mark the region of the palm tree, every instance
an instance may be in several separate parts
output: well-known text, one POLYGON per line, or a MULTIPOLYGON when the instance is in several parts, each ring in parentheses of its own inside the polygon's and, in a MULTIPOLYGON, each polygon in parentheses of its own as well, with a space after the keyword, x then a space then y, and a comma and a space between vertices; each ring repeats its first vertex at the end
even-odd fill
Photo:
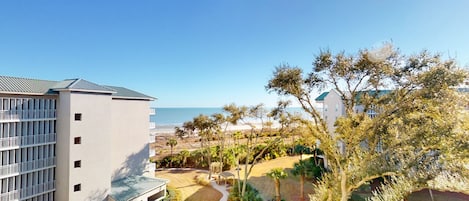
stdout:
POLYGON ((173 138, 169 139, 166 143, 167 146, 170 146, 170 154, 171 158, 170 163, 170 167, 172 167, 173 155, 173 146, 174 148, 177 144, 177 140, 173 138))
POLYGON ((274 180, 275 184, 275 188, 276 196, 275 194, 276 201, 280 201, 281 200, 280 189, 280 179, 283 179, 287 177, 288 175, 284 171, 282 168, 272 168, 267 174, 267 176, 271 177, 274 180))
POLYGON ((187 162, 187 158, 190 156, 190 152, 187 150, 181 150, 183 151, 179 152, 179 156, 181 159, 182 163, 182 167, 186 167, 185 166, 187 162))
POLYGON ((172 157, 173 153, 173 146, 174 148, 177 144, 177 140, 173 138, 172 138, 170 139, 166 142, 167 147, 168 146, 170 146, 170 154, 172 157))
POLYGON ((292 174, 296 176, 300 176, 300 200, 303 201, 304 199, 304 186, 305 178, 308 172, 308 165, 306 161, 302 160, 301 160, 297 163, 295 163, 293 168, 291 171, 292 174))

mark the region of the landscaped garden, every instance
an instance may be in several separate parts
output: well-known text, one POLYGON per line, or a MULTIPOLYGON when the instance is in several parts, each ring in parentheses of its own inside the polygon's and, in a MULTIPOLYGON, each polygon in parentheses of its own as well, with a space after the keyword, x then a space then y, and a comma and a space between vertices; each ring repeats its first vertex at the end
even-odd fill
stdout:
MULTIPOLYGON (((349 57, 341 53, 322 52, 314 59, 312 72, 304 74, 302 69, 284 64, 277 67, 265 89, 283 96, 290 96, 301 105, 302 114, 287 111, 288 101, 280 101, 278 106, 269 111, 261 105, 249 106, 226 105, 221 113, 210 115, 200 115, 175 130, 175 135, 165 142, 171 151, 153 160, 159 168, 175 168, 188 167, 207 170, 207 179, 223 171, 231 171, 238 182, 232 182, 230 200, 300 200, 303 189, 312 201, 334 200, 347 201, 351 199, 357 201, 367 198, 373 201, 421 200, 425 199, 468 200, 469 182, 468 178, 469 114, 467 110, 467 95, 456 88, 467 78, 469 73, 460 69, 451 61, 442 60, 439 55, 426 52, 413 56, 403 56, 389 44, 378 50, 363 50, 349 57), (329 113, 325 99, 329 94, 340 102, 335 107, 335 113, 329 113), (192 145, 199 144, 196 149, 173 152, 173 148, 189 140, 192 145), (323 90, 326 85, 334 89, 316 98, 311 96, 313 90, 323 90), (248 126, 246 130, 230 130, 227 126, 240 124, 248 126), (308 160, 299 160, 302 154, 311 154, 314 162, 308 160), (379 88, 391 84, 397 88, 383 91, 379 88), (313 99, 324 104, 323 110, 318 109, 313 99), (329 114, 336 116, 327 120, 329 114), (322 159, 327 159, 327 165, 323 163, 322 159), (372 188, 378 190, 371 194, 372 188)), ((199 185, 183 183, 176 188, 199 185)), ((194 176, 181 175, 192 180, 194 176)), ((200 192, 198 188, 190 192, 200 192)))

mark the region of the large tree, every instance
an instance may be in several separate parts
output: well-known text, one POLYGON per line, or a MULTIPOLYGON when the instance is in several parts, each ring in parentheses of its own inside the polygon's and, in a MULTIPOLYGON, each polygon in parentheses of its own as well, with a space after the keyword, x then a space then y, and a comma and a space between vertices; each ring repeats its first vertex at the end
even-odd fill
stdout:
MULTIPOLYGON (((446 171, 452 172, 459 170, 458 175, 467 176, 467 170, 469 139, 466 122, 461 119, 467 119, 466 105, 468 100, 455 88, 466 78, 467 73, 456 66, 453 60, 442 60, 440 56, 424 51, 418 55, 408 56, 402 55, 389 44, 385 44, 382 48, 374 50, 362 50, 352 56, 342 53, 333 54, 329 51, 322 51, 314 58, 312 71, 306 74, 299 67, 282 64, 275 69, 273 76, 266 87, 268 91, 294 98, 311 118, 303 121, 313 136, 321 141, 320 148, 328 160, 328 170, 317 185, 312 200, 348 200, 352 192, 360 186, 374 179, 387 176, 396 176, 396 178, 414 178, 416 189, 424 187, 439 173, 446 171), (334 128, 329 128, 320 111, 315 107, 313 95, 326 89, 334 89, 341 97, 345 110, 345 116, 337 118, 334 128), (373 109, 377 114, 374 118, 370 118, 367 113, 373 109), (383 93, 382 89, 392 89, 387 93, 383 93)), ((404 194, 407 192, 395 191, 404 194)))

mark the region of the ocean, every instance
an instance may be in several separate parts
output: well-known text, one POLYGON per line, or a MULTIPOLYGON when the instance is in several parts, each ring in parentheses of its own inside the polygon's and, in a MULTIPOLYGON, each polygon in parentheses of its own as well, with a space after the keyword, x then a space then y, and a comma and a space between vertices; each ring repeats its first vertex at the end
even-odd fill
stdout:
MULTIPOLYGON (((201 114, 209 116, 216 113, 223 113, 222 108, 217 108, 214 107, 210 108, 155 108, 156 114, 150 116, 150 121, 155 123, 156 127, 155 131, 158 133, 168 133, 173 132, 175 127, 181 127, 183 123, 188 121, 192 121, 194 117, 196 117, 201 114)), ((291 112, 296 112, 303 113, 301 108, 287 108, 291 112)), ((270 107, 265 109, 270 110, 270 107)))

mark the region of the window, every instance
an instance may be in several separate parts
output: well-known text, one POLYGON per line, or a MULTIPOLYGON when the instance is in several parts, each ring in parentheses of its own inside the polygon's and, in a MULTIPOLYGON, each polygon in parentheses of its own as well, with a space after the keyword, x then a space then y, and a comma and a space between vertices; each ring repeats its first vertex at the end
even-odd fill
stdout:
POLYGON ((75 121, 81 121, 82 119, 82 114, 80 113, 75 113, 74 117, 75 121))
POLYGON ((74 144, 81 144, 81 137, 75 137, 74 140, 74 144))
POLYGON ((81 160, 76 160, 78 161, 74 161, 74 168, 80 168, 81 166, 81 160))
POLYGON ((74 192, 81 191, 81 184, 77 184, 75 185, 74 186, 74 192))

